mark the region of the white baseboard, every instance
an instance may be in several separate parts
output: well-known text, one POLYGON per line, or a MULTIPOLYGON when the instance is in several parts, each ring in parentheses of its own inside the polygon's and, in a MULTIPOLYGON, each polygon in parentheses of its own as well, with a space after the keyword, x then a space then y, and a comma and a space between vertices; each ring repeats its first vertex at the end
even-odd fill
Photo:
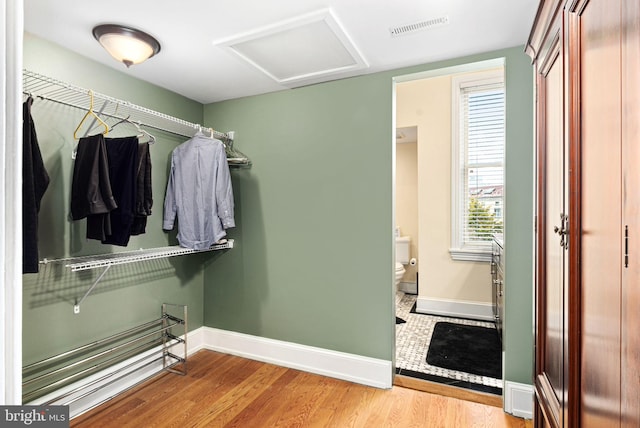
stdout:
POLYGON ((393 377, 392 361, 383 360, 282 341, 206 327, 202 327, 204 331, 203 343, 205 348, 234 355, 335 378, 375 387, 388 389, 392 387, 393 377))
POLYGON ((418 293, 417 284, 416 282, 400 282, 398 285, 398 290, 407 293, 412 294, 416 294, 418 293))
POLYGON ((529 419, 533 419, 533 413, 534 391, 532 385, 517 383, 516 382, 504 381, 504 411, 518 417, 529 419))
MULTIPOLYGON (((187 356, 203 349, 208 349, 344 380, 380 388, 391 388, 393 379, 392 362, 383 360, 308 346, 206 327, 202 327, 187 334, 187 356)), ((69 405, 69 415, 73 418, 120 394, 139 383, 161 372, 162 368, 162 360, 155 360, 160 354, 161 347, 156 347, 134 357, 28 403, 32 405, 44 404, 56 398, 52 404, 63 404, 71 400, 77 400, 69 405), (121 379, 115 380, 118 372, 130 366, 139 368, 121 379), (80 395, 98 386, 101 388, 85 397, 80 395), (99 382, 96 380, 113 373, 114 380, 106 379, 99 382), (77 389, 81 391, 73 393, 77 389)), ((170 351, 177 355, 183 355, 183 345, 175 345, 170 351)))
POLYGON ((437 299, 417 297, 416 312, 429 314, 489 321, 494 321, 492 305, 488 303, 483 303, 437 299))

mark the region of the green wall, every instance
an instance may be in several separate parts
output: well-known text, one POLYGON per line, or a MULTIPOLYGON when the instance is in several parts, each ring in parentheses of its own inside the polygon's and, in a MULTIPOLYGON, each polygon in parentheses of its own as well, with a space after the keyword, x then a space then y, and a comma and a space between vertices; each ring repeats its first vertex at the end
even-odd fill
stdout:
POLYGON ((236 131, 236 147, 251 157, 254 164, 251 169, 232 173, 239 228, 231 232, 238 240, 238 248, 223 255, 225 262, 212 265, 205 270, 205 325, 298 343, 390 360, 395 327, 392 309, 392 204, 391 124, 392 108, 390 99, 391 83, 387 76, 372 75, 205 106, 205 122, 221 129, 236 131))
POLYGON ((506 60, 506 128, 505 211, 505 319, 503 339, 506 350, 505 365, 505 380, 529 384, 533 384, 534 354, 534 331, 533 327, 534 285, 533 271, 535 258, 533 242, 534 228, 534 132, 533 70, 529 58, 524 53, 523 48, 518 48, 506 60))
MULTIPOLYGON (((59 264, 51 264, 41 267, 40 273, 23 275, 23 361, 29 363, 159 317, 161 302, 187 304, 189 309, 189 328, 201 327, 203 320, 203 254, 117 266, 113 267, 81 306, 79 314, 73 315, 73 301, 83 296, 102 270, 73 273, 59 264)), ((70 107, 36 98, 32 110, 41 149, 51 181, 42 201, 39 226, 40 258, 52 259, 71 256, 127 251, 175 244, 175 233, 167 234, 161 230, 162 208, 171 150, 185 138, 155 132, 158 142, 151 147, 153 174, 154 209, 145 235, 133 236, 127 248, 106 245, 85 239, 85 221, 68 222, 72 167, 71 154, 76 144, 72 135, 84 112, 70 107)), ((24 66, 28 69, 66 82, 138 104, 194 122, 202 122, 202 105, 196 102, 136 79, 92 61, 26 33, 24 48, 24 66)), ((136 132, 125 124, 109 135, 123 136, 136 132)))
POLYGON ((393 274, 392 162, 393 158, 393 77, 499 57, 506 58, 508 124, 507 129, 506 249, 507 315, 505 323, 506 380, 531 384, 533 347, 532 324, 532 199, 533 91, 531 66, 521 47, 310 86, 292 90, 205 105, 204 123, 219 129, 236 131, 236 147, 252 157, 254 168, 233 172, 238 227, 229 234, 238 240, 237 248, 220 256, 205 269, 204 323, 208 326, 388 360, 393 360, 394 323, 392 282, 393 274))

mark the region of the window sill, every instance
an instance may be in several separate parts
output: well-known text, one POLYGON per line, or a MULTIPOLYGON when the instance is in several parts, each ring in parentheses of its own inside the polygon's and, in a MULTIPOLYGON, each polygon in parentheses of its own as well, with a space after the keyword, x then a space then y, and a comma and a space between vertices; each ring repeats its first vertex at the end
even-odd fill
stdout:
POLYGON ((449 251, 453 260, 464 261, 486 262, 490 262, 492 259, 492 253, 490 248, 484 249, 453 248, 450 248, 449 251))

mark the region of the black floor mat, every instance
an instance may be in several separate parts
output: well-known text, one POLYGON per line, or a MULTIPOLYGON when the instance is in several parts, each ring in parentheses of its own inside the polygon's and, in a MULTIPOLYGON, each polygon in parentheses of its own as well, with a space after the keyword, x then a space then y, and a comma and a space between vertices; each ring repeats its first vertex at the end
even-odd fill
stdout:
POLYGON ((434 328, 426 359, 427 363, 433 366, 494 378, 502 378, 502 354, 500 338, 496 329, 483 327, 444 322, 438 322, 434 328))

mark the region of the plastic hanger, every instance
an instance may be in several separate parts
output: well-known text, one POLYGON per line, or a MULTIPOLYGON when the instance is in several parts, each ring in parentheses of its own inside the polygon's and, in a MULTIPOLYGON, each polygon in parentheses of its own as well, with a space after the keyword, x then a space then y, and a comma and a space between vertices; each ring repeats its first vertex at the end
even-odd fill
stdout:
POLYGON ((81 120, 74 132, 74 139, 78 140, 81 137, 78 137, 78 132, 87 118, 92 117, 96 119, 100 125, 104 127, 103 135, 107 135, 109 131, 109 126, 93 111, 94 99, 93 90, 88 91, 90 98, 90 104, 89 108, 87 112, 81 120))
POLYGON ((207 138, 214 139, 215 139, 215 136, 216 132, 213 128, 207 127, 209 128, 204 128, 200 125, 198 125, 198 129, 194 135, 194 136, 198 136, 199 135, 207 138), (203 132, 206 131, 208 132, 203 132))

